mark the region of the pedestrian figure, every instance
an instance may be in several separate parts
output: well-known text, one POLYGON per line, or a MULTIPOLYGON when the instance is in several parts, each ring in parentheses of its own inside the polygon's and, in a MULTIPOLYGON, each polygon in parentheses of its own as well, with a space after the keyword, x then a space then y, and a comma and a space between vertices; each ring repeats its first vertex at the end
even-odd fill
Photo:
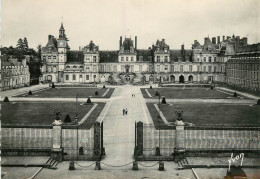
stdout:
POLYGON ((125 112, 126 116, 128 111, 126 107, 125 112))
POLYGON ((123 115, 125 115, 125 109, 123 109, 123 115))

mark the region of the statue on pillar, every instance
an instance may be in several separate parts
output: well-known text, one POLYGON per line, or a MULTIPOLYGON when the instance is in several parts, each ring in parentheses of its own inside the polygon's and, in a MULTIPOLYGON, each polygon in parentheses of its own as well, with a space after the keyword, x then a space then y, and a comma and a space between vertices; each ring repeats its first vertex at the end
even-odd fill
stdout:
POLYGON ((62 125, 62 121, 60 119, 62 115, 62 112, 60 111, 54 111, 55 117, 55 119, 53 123, 52 124, 56 126, 58 126, 62 125))
POLYGON ((175 111, 176 117, 177 115, 177 120, 180 121, 184 120, 183 119, 182 117, 183 115, 183 111, 175 111))

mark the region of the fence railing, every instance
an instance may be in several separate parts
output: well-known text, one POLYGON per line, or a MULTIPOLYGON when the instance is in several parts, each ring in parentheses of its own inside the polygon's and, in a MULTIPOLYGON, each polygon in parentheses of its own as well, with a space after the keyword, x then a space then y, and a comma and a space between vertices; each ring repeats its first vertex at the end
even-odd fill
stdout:
POLYGON ((1 144, 1 148, 4 149, 51 149, 52 147, 52 129, 46 128, 2 128, 1 131, 2 140, 1 144))
POLYGON ((167 127, 165 130, 165 126, 158 126, 143 124, 142 122, 138 122, 136 126, 136 143, 135 148, 136 152, 136 156, 141 156, 147 158, 157 156, 167 156, 165 157, 173 156, 175 152, 183 151, 187 151, 191 152, 202 151, 208 152, 221 151, 225 152, 226 151, 260 151, 260 127, 232 127, 234 128, 223 126, 224 127, 218 126, 217 128, 213 126, 193 126, 191 127, 187 126, 182 122, 176 125, 167 127))
POLYGON ((62 124, 51 126, 18 126, 12 125, 12 127, 8 126, 4 126, 1 130, 1 141, 2 139, 1 148, 3 150, 4 155, 24 155, 20 152, 24 152, 24 154, 28 155, 28 153, 32 155, 37 155, 36 153, 46 152, 56 159, 61 160, 100 160, 103 154, 104 149, 103 144, 103 123, 95 122, 93 127, 88 130, 82 127, 77 125, 73 126, 63 126, 62 124))

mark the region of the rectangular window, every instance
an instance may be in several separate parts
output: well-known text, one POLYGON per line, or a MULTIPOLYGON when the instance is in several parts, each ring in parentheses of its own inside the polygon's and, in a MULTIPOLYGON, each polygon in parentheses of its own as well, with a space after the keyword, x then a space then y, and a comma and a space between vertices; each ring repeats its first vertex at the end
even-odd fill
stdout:
POLYGON ((124 57, 121 57, 121 61, 124 61, 124 57))
POLYGON ((211 73, 212 71, 212 67, 210 65, 208 68, 208 72, 211 73))
POLYGON ((76 80, 76 75, 73 75, 73 80, 76 80))
POLYGON ((206 57, 204 57, 204 62, 206 62, 206 57))
POLYGON ((95 64, 96 62, 96 56, 93 56, 93 60, 95 64))
POLYGON ((206 72, 206 66, 204 66, 203 69, 204 72, 206 72))
POLYGON ((128 61, 128 57, 126 57, 126 61, 128 61))
POLYGON ((157 65, 157 72, 160 72, 160 65, 157 65))
POLYGON ((214 66, 214 72, 218 71, 216 70, 216 66, 214 66))
POLYGON ((171 65, 171 72, 174 72, 174 65, 171 65))
POLYGON ((160 56, 157 56, 157 61, 159 64, 160 60, 160 56))
POLYGON ((131 57, 131 61, 134 61, 134 59, 135 58, 131 57))
POLYGON ((216 62, 216 57, 214 57, 214 62, 216 62))
POLYGON ((43 56, 43 60, 45 61, 46 60, 46 56, 43 56))
POLYGON ((56 59, 56 56, 53 56, 53 59, 56 59))
POLYGON ((86 80, 89 80, 89 75, 86 75, 86 80))
POLYGON ((80 75, 79 78, 82 78, 82 75, 80 75))
POLYGON ((168 71, 168 67, 169 66, 165 65, 165 71, 168 71))
POLYGON ((114 65, 114 72, 117 72, 117 65, 114 65))
POLYGON ((131 72, 134 72, 134 65, 131 65, 130 69, 131 67, 131 72))
POLYGON ((168 62, 168 56, 165 56, 164 58, 164 62, 168 62))
POLYGON ((197 69, 198 73, 200 70, 200 66, 198 64, 197 69))
POLYGON ((189 72, 192 72, 192 65, 189 65, 189 72))
POLYGON ((180 72, 183 72, 183 65, 180 65, 180 72))
POLYGON ((124 65, 121 65, 121 72, 124 72, 124 65))
POLYGON ((97 66, 95 65, 93 65, 93 71, 96 72, 97 70, 97 66))
POLYGON ((153 66, 151 65, 149 65, 149 72, 152 72, 153 68, 153 66))
POLYGON ((139 72, 142 72, 142 65, 139 65, 139 72))
POLYGON ((211 63, 211 57, 209 57, 209 63, 211 63))
POLYGON ((97 75, 93 75, 95 81, 96 76, 97 75))
POLYGON ((51 59, 51 56, 48 56, 48 59, 51 59))
POLYGON ((66 80, 69 80, 69 75, 66 75, 66 80))

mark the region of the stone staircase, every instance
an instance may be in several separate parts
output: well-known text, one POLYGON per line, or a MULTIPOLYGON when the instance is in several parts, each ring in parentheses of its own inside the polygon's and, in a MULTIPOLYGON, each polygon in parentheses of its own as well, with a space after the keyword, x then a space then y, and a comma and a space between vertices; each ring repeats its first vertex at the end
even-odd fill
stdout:
POLYGON ((113 77, 114 82, 118 83, 116 84, 121 84, 122 83, 122 79, 120 77, 119 78, 117 73, 113 73, 112 77, 113 77))
POLYGON ((59 163, 60 162, 54 159, 50 158, 49 158, 47 162, 45 163, 51 166, 51 168, 56 168, 59 163))
POLYGON ((189 164, 186 158, 182 159, 181 161, 177 162, 178 166, 178 169, 184 169, 183 165, 188 164, 189 164))
POLYGON ((141 83, 142 80, 142 76, 144 75, 140 74, 137 73, 135 78, 133 79, 133 83, 138 83, 136 84, 141 83))

